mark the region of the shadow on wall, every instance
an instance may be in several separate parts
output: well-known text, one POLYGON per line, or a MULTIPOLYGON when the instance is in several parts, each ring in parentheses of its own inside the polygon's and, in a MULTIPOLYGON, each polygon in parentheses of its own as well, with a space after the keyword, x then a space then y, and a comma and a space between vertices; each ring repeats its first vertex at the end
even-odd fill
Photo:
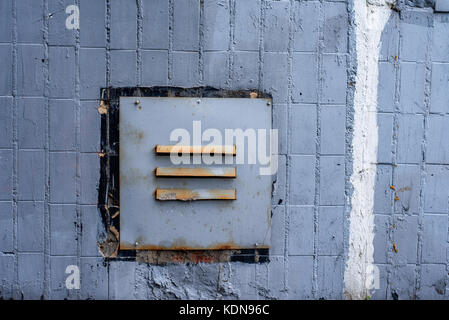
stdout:
POLYGON ((377 118, 378 130, 378 147, 374 207, 375 221, 374 260, 380 271, 380 288, 374 292, 373 299, 448 299, 448 262, 447 258, 448 238, 449 151, 447 127, 449 123, 449 68, 444 63, 449 61, 449 41, 447 37, 449 30, 449 15, 435 14, 430 8, 419 11, 411 7, 405 7, 399 12, 393 12, 382 34, 379 61, 378 106, 377 118))

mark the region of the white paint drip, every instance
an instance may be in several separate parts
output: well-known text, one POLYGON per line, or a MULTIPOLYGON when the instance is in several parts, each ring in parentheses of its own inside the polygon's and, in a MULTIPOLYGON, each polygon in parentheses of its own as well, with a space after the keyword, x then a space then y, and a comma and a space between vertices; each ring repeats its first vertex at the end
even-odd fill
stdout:
POLYGON ((378 76, 378 63, 381 35, 391 13, 391 9, 385 0, 368 1, 364 0, 355 0, 354 4, 357 63, 357 71, 354 98, 354 132, 352 144, 353 148, 353 173, 350 180, 353 186, 352 207, 350 214, 349 239, 349 254, 344 277, 345 288, 344 293, 346 299, 364 299, 371 294, 371 289, 368 284, 369 273, 374 269, 374 216, 373 212, 378 140, 378 130, 376 117, 378 76))

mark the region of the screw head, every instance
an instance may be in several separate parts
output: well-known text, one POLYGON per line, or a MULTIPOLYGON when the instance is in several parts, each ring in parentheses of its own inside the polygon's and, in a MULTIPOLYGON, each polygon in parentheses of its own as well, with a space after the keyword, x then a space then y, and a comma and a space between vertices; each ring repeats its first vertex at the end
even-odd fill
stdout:
POLYGON ((140 104, 140 100, 136 100, 135 102, 135 106, 136 105, 140 104))

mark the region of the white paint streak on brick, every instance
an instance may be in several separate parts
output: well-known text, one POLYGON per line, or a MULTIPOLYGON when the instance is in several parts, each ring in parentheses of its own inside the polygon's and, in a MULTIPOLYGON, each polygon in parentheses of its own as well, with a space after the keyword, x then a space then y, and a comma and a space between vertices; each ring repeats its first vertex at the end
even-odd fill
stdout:
POLYGON ((391 10, 385 0, 355 0, 354 5, 357 63, 357 70, 354 99, 354 121, 353 150, 353 172, 350 180, 353 186, 352 207, 350 214, 349 239, 349 254, 344 276, 345 289, 344 294, 346 299, 363 299, 371 294, 370 289, 365 285, 368 273, 372 268, 374 261, 374 216, 373 211, 378 139, 378 130, 376 118, 378 75, 378 62, 380 46, 380 40, 383 29, 390 15, 391 10))

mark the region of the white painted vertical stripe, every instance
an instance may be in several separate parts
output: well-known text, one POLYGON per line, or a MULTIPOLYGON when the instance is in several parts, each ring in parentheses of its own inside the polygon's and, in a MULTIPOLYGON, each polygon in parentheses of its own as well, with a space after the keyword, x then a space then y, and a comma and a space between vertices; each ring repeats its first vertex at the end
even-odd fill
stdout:
POLYGON ((370 289, 366 284, 368 273, 373 270, 374 256, 374 216, 373 211, 378 139, 378 130, 376 116, 378 77, 378 62, 381 36, 383 29, 389 18, 391 10, 385 0, 370 1, 362 0, 354 0, 355 33, 356 43, 357 69, 354 99, 354 131, 352 144, 353 150, 353 172, 350 180, 353 187, 353 193, 351 201, 352 207, 350 214, 349 229, 349 253, 344 276, 344 282, 345 286, 344 293, 346 299, 364 299, 371 294, 370 289))

